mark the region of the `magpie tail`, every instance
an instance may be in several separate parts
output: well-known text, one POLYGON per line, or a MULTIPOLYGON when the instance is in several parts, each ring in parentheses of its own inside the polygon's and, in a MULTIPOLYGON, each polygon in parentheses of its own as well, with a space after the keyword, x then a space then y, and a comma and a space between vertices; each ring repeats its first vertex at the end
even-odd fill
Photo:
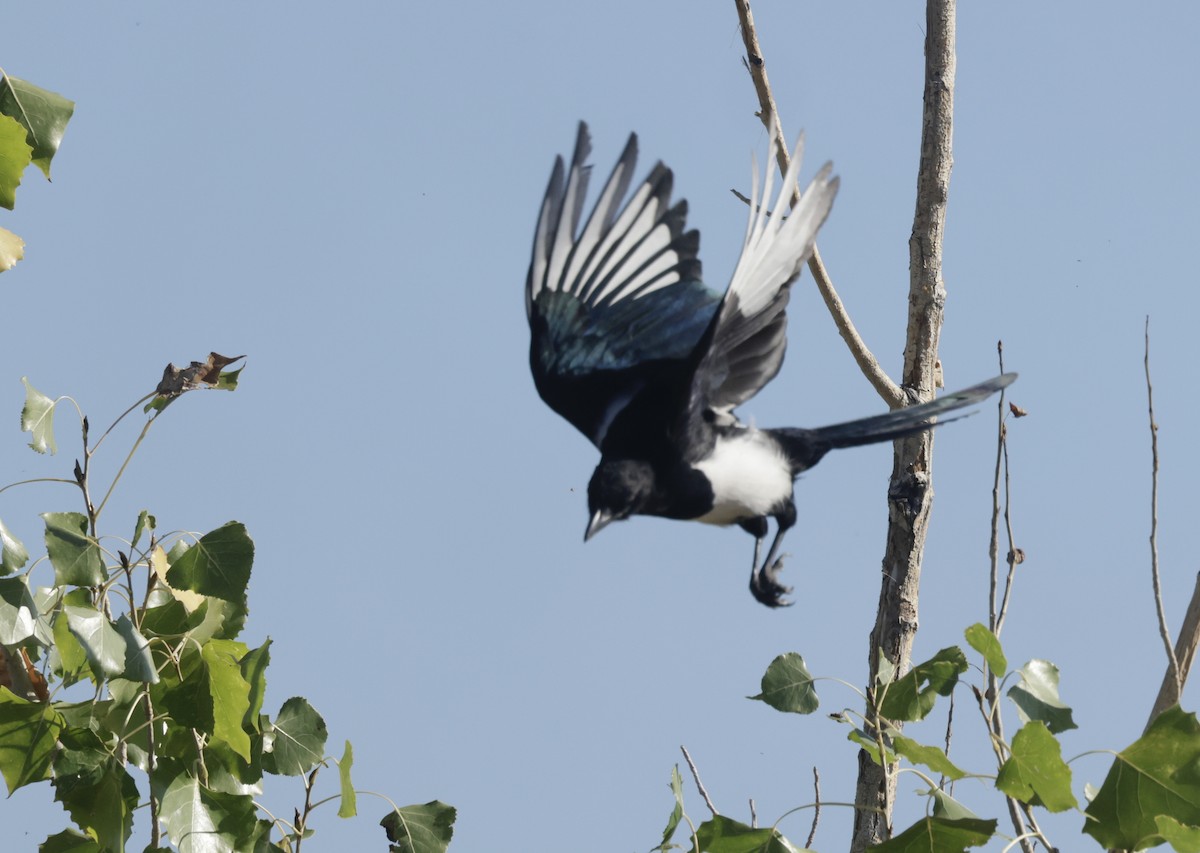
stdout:
POLYGON ((811 468, 831 449, 852 447, 898 439, 965 417, 973 413, 965 413, 948 419, 940 416, 978 403, 1011 384, 1017 377, 1017 373, 1006 373, 960 391, 947 394, 927 403, 901 408, 884 414, 813 429, 774 429, 769 432, 780 442, 797 471, 811 468))

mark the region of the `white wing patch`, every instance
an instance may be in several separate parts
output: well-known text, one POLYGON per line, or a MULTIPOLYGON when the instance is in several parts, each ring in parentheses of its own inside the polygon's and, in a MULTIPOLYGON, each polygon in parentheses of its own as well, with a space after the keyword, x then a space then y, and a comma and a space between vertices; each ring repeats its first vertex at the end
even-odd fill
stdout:
MULTIPOLYGON (((561 191, 547 191, 536 228, 527 305, 531 305, 542 289, 572 293, 588 305, 606 305, 625 299, 636 299, 680 281, 678 252, 671 247, 676 235, 663 220, 668 208, 669 188, 664 194, 661 184, 665 171, 660 165, 636 188, 626 204, 621 206, 636 160, 636 148, 633 140, 608 179, 580 235, 578 220, 592 167, 577 160, 569 166, 561 191)), ((551 186, 562 179, 562 163, 560 159, 551 186)))
MULTIPOLYGON (((751 207, 743 249, 731 281, 729 292, 737 295, 737 307, 744 316, 752 316, 767 307, 775 298, 782 287, 798 275, 802 265, 811 254, 817 233, 831 207, 838 185, 837 178, 829 179, 832 166, 826 163, 785 218, 784 213, 798 187, 797 178, 803 154, 804 138, 801 133, 773 207, 768 211, 773 185, 774 170, 768 166, 765 185, 761 186, 757 157, 753 162, 751 207)), ((773 137, 771 148, 772 155, 780 141, 773 137)))

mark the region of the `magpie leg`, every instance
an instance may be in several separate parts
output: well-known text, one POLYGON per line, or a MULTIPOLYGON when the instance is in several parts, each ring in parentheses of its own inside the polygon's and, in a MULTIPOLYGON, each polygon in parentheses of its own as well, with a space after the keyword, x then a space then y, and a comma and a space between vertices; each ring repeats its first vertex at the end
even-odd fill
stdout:
POLYGON ((796 512, 794 505, 790 502, 776 517, 778 528, 765 560, 760 565, 757 560, 761 539, 756 543, 755 556, 755 563, 750 582, 750 588, 755 599, 766 606, 774 608, 789 606, 794 602, 785 600, 783 596, 791 593, 793 589, 780 583, 778 577, 783 567, 783 557, 778 555, 779 549, 785 533, 796 523, 796 512))

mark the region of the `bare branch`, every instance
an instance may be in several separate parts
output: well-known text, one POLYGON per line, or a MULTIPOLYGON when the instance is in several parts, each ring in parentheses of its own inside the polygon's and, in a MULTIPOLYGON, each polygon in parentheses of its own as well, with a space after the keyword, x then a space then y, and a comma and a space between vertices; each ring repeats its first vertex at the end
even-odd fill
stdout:
POLYGON ((1157 436, 1158 426, 1155 420, 1149 356, 1149 316, 1146 316, 1144 335, 1144 366, 1147 395, 1152 458, 1151 509, 1151 526, 1149 538, 1151 557, 1152 586, 1160 635, 1164 645, 1168 662, 1166 680, 1174 689, 1175 700, 1167 705, 1174 704, 1182 693, 1183 682, 1178 659, 1172 644, 1163 604, 1157 544, 1157 505, 1159 460, 1157 436))
MULTIPOLYGON (((881 367, 858 333, 833 285, 818 250, 814 247, 809 263, 809 268, 838 330, 863 374, 891 409, 905 404, 906 399, 901 390, 881 367)), ((760 107, 758 115, 769 134, 785 140, 778 110, 772 93, 748 0, 735 0, 747 57, 746 65, 756 89, 760 107)), ((786 144, 777 145, 777 163, 781 173, 786 173, 790 159, 786 144)))
MULTIPOLYGON (((927 0, 923 115, 915 215, 910 245, 910 284, 903 385, 912 402, 930 400, 940 377, 938 349, 946 293, 942 276, 942 243, 952 161, 953 98, 955 73, 955 0, 927 0)), ((889 521, 879 605, 869 647, 871 678, 879 671, 881 654, 902 674, 908 667, 918 622, 919 586, 924 547, 932 504, 932 433, 926 433, 897 441, 888 495, 889 521)), ((885 770, 860 752, 854 827, 850 850, 859 853, 889 837, 891 814, 879 813, 889 807, 896 782, 885 770)))
POLYGON ((697 767, 693 761, 685 746, 681 745, 681 750, 685 758, 687 764, 692 774, 697 788, 705 803, 712 815, 717 816, 719 813, 713 804, 709 796, 700 779, 697 767))

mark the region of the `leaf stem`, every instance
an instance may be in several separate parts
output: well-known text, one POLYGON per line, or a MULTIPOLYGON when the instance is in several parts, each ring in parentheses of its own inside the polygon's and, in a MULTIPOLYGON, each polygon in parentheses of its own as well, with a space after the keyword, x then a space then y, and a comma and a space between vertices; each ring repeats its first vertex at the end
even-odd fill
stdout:
POLYGON ((149 429, 157 419, 157 414, 147 420, 140 433, 124 460, 120 468, 110 484, 108 489, 94 513, 97 519, 111 496, 131 460, 148 433, 149 429))

